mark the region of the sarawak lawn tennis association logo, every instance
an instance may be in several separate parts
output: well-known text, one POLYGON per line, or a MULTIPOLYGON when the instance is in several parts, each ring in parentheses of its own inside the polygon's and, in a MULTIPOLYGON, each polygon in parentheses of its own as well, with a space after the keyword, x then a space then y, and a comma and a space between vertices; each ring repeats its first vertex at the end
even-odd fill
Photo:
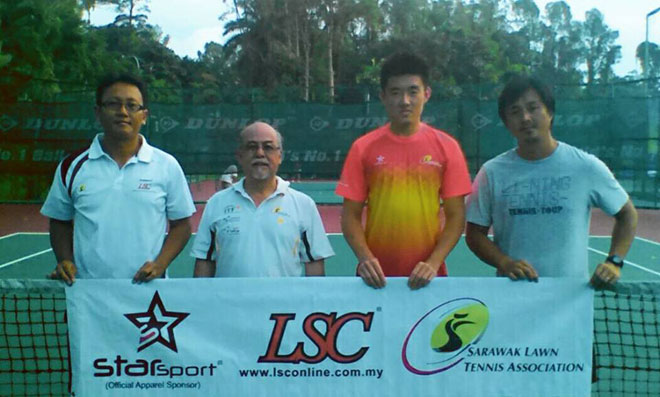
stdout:
POLYGON ((486 331, 489 320, 489 310, 483 302, 474 298, 459 298, 448 301, 437 306, 428 312, 416 322, 406 337, 402 349, 402 358, 405 368, 412 373, 419 375, 430 375, 446 371, 460 363, 465 357, 470 346, 477 344, 486 331))
POLYGON ((139 352, 156 343, 159 343, 173 351, 178 353, 174 332, 174 328, 184 320, 190 313, 167 311, 165 308, 158 292, 156 291, 146 312, 123 314, 126 318, 140 330, 140 334, 139 343, 137 351, 139 352))

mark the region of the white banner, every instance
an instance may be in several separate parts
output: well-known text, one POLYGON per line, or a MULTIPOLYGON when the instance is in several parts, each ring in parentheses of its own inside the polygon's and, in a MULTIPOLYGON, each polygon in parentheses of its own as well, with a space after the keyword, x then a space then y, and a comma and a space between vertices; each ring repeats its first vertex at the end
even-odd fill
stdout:
POLYGON ((590 397, 593 325, 593 292, 584 281, 568 279, 540 279, 538 283, 514 282, 499 278, 438 278, 423 290, 409 291, 405 279, 389 278, 387 286, 379 291, 368 287, 358 278, 291 278, 283 279, 160 279, 144 285, 134 285, 128 280, 78 280, 67 292, 73 387, 76 396, 143 396, 147 390, 154 396, 350 396, 461 396, 590 397))

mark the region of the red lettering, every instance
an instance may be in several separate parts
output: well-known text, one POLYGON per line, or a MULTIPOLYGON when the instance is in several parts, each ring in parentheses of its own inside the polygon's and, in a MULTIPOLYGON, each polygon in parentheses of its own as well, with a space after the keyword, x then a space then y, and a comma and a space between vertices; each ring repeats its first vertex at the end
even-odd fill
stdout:
POLYGON ((339 332, 344 325, 350 321, 356 320, 361 322, 363 325, 363 329, 366 333, 370 331, 371 324, 373 317, 373 312, 366 314, 354 312, 352 313, 348 313, 340 317, 333 323, 328 325, 328 331, 326 337, 326 341, 332 341, 332 344, 328 343, 326 348, 331 359, 336 362, 345 364, 357 361, 364 356, 369 348, 367 347, 361 347, 357 352, 352 355, 342 355, 337 349, 337 340, 339 332))
POLYGON ((370 347, 363 346, 356 352, 352 354, 343 354, 337 350, 337 340, 342 327, 351 321, 361 321, 364 332, 369 332, 373 318, 373 312, 363 313, 351 312, 338 317, 336 311, 329 314, 319 313, 312 313, 305 318, 302 328, 304 333, 318 349, 318 353, 312 357, 304 352, 304 342, 298 342, 293 352, 286 354, 278 354, 288 320, 295 319, 295 314, 290 313, 284 314, 271 314, 270 319, 276 321, 273 329, 266 353, 258 358, 258 362, 298 363, 303 362, 311 364, 319 363, 329 357, 333 361, 344 364, 354 362, 362 358, 370 347), (326 330, 324 334, 314 325, 318 322, 324 322, 326 330))
POLYGON ((270 319, 275 321, 275 325, 272 332, 266 354, 259 357, 258 362, 290 362, 288 359, 290 355, 283 356, 278 354, 287 322, 295 318, 295 314, 271 314, 270 319))

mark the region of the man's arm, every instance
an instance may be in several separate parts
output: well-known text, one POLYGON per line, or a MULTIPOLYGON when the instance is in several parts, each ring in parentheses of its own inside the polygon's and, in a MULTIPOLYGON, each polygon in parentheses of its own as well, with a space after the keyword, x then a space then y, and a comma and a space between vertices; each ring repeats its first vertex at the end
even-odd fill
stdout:
MULTIPOLYGON (((622 258, 627 254, 634 238, 637 225, 638 217, 636 209, 629 199, 614 217, 615 221, 612 233, 610 246, 609 255, 616 255, 622 258)), ((609 284, 613 284, 620 278, 620 268, 608 261, 599 264, 594 273, 591 279, 591 284, 597 287, 602 287, 609 284)))
POLYGON ((193 277, 197 278, 200 277, 214 277, 216 272, 216 262, 212 260, 208 260, 196 258, 195 263, 193 277))
POLYGON ((50 242, 57 261, 56 269, 47 277, 53 279, 61 279, 70 285, 74 282, 77 271, 73 258, 73 221, 64 221, 51 218, 49 220, 50 242))
POLYGON ((438 270, 446 258, 459 240, 465 226, 465 209, 464 196, 449 197, 443 201, 443 206, 445 217, 445 225, 440 235, 433 251, 427 260, 423 262, 419 262, 414 268, 409 277, 408 284, 411 289, 417 289, 426 286, 437 274, 438 270))
POLYGON ((372 253, 367 245, 364 230, 362 224, 362 211, 365 203, 344 199, 342 210, 341 226, 344 237, 359 261, 357 269, 358 274, 363 279, 365 283, 375 288, 380 288, 384 287, 386 283, 384 274, 378 260, 372 253))
POLYGON ((188 241, 191 234, 191 228, 190 217, 169 221, 169 232, 167 237, 159 254, 155 260, 146 262, 136 273, 132 281, 138 283, 150 281, 161 276, 165 271, 169 265, 185 246, 188 241))
POLYGON ((512 258, 502 252, 488 236, 489 226, 483 226, 468 222, 466 229, 466 242, 471 251, 480 259, 486 263, 496 268, 498 275, 506 276, 513 280, 526 279, 533 281, 538 281, 538 274, 532 265, 525 260, 520 260, 512 258))
POLYGON ((320 259, 320 260, 313 261, 305 263, 305 276, 325 276, 324 259, 320 259))

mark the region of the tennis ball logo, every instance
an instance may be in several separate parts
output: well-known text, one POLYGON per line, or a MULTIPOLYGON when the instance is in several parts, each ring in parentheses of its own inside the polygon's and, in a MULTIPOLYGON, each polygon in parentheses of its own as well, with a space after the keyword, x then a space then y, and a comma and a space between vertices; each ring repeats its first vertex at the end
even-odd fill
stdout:
POLYGON ((488 311, 484 305, 474 303, 456 310, 445 317, 435 329, 431 336, 430 344, 432 349, 437 352, 444 353, 456 351, 480 337, 487 326, 489 317, 488 311))
POLYGON ((482 302, 473 298, 459 298, 438 305, 420 318, 410 331, 404 342, 402 350, 402 360, 404 365, 410 372, 420 375, 429 375, 445 371, 453 367, 462 361, 465 353, 470 346, 479 342, 486 330, 489 322, 489 312, 487 306, 482 302))

